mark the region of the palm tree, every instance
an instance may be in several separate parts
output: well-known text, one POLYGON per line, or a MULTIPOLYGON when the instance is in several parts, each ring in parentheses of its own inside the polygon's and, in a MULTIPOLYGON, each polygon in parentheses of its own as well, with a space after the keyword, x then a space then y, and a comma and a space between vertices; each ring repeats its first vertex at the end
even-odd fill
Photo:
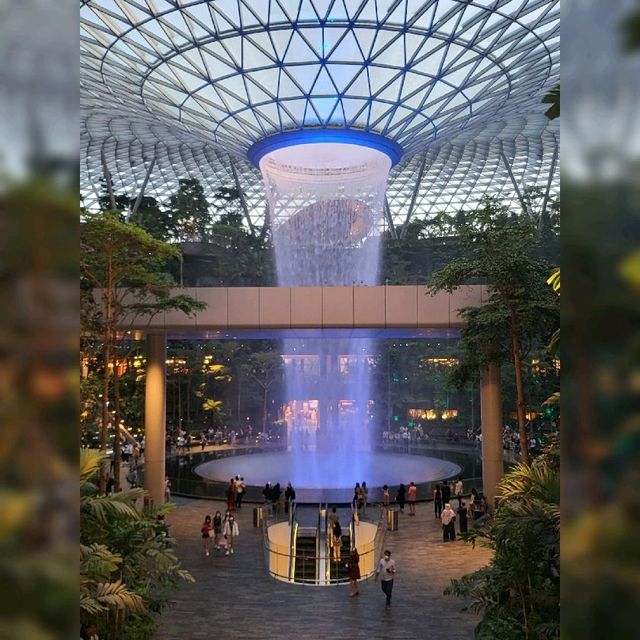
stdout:
POLYGON ((452 582, 446 593, 471 598, 470 608, 484 614, 476 630, 478 639, 506 640, 559 638, 559 553, 560 511, 559 504, 560 488, 559 475, 555 466, 536 459, 531 466, 521 464, 514 467, 503 479, 499 486, 496 510, 494 516, 487 516, 482 528, 463 535, 466 540, 479 543, 493 551, 494 556, 489 566, 452 582))
MULTIPOLYGON (((142 596, 130 591, 118 576, 123 560, 120 555, 111 551, 105 544, 93 543, 80 545, 80 610, 83 623, 93 623, 95 619, 103 616, 107 617, 122 618, 129 613, 144 613, 146 609, 142 596)), ((81 521, 86 527, 83 532, 86 536, 88 529, 107 525, 111 518, 123 515, 133 519, 139 519, 140 513, 134 503, 145 494, 142 489, 133 489, 110 495, 98 495, 98 486, 92 481, 97 475, 106 456, 100 451, 83 449, 80 453, 80 495, 81 521)))
POLYGON ((84 449, 80 453, 80 510, 81 520, 80 553, 80 615, 82 624, 97 629, 102 640, 123 640, 146 637, 151 633, 157 614, 167 602, 169 591, 181 579, 193 581, 189 573, 183 570, 174 552, 175 541, 157 526, 156 515, 170 511, 173 506, 167 505, 146 509, 141 506, 146 492, 142 489, 131 489, 110 495, 100 495, 96 480, 105 459, 104 452, 84 449))

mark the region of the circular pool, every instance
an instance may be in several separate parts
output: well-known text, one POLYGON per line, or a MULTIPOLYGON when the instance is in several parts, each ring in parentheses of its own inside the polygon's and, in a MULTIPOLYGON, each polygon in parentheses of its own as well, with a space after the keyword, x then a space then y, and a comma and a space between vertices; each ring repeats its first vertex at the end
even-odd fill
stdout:
POLYGON ((420 455, 377 452, 362 452, 355 454, 353 466, 346 469, 336 468, 330 454, 319 454, 312 452, 301 452, 274 451, 250 455, 229 457, 210 460, 195 467, 194 472, 198 475, 212 481, 226 482, 237 475, 244 477, 247 484, 260 487, 269 482, 273 484, 278 482, 284 487, 290 480, 296 489, 352 489, 356 482, 366 481, 369 487, 380 487, 385 484, 391 486, 409 482, 424 483, 452 477, 462 472, 460 466, 447 460, 420 455))

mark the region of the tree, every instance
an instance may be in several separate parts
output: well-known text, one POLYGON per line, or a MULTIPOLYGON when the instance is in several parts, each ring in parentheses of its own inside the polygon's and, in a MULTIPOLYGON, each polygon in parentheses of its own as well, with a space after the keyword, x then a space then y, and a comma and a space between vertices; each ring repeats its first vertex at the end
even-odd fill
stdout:
POLYGON ((470 598, 472 610, 483 613, 483 617, 476 629, 476 637, 482 640, 545 640, 559 637, 560 563, 560 484, 556 451, 553 464, 538 459, 530 466, 520 464, 507 474, 498 486, 498 498, 495 515, 485 516, 482 527, 462 536, 465 540, 483 545, 495 552, 489 565, 458 580, 452 580, 445 593, 470 598))
POLYGON ((544 114, 548 119, 553 120, 560 117, 560 85, 557 85, 552 89, 543 97, 542 102, 551 105, 544 114))
POLYGON ((241 203, 241 198, 239 190, 235 187, 219 187, 213 195, 214 206, 216 206, 219 219, 217 224, 235 227, 242 227, 244 218, 241 203))
POLYGON ((205 355, 201 369, 202 381, 196 394, 196 396, 202 399, 202 407, 205 412, 209 412, 212 417, 212 424, 215 424, 216 417, 222 415, 223 411, 223 402, 212 397, 208 397, 215 395, 215 388, 219 382, 228 382, 232 379, 226 372, 226 367, 221 364, 215 363, 212 355, 205 355))
POLYGON ((111 201, 111 197, 108 184, 104 177, 100 179, 101 193, 98 198, 98 203, 101 210, 104 211, 112 210, 113 205, 115 205, 115 210, 123 212, 130 209, 132 201, 130 197, 125 193, 115 194, 113 191, 114 184, 112 179, 110 179, 110 186, 113 197, 113 204, 111 201))
POLYGON ((178 190, 170 196, 168 206, 172 222, 172 232, 176 240, 185 241, 199 241, 203 242, 208 239, 211 220, 208 203, 201 183, 197 179, 190 178, 178 180, 178 190))
POLYGON ((263 393, 262 416, 262 431, 267 432, 268 400, 269 392, 275 383, 282 379, 284 371, 282 359, 280 355, 274 352, 259 352, 252 354, 246 367, 246 372, 249 377, 258 384, 263 393))
MULTIPOLYGON (((146 196, 141 198, 139 206, 137 210, 129 216, 128 222, 136 225, 147 231, 150 235, 158 240, 167 242, 171 237, 173 226, 169 211, 161 207, 155 198, 146 196)), ((136 200, 132 200, 131 203, 132 208, 136 200)))
POLYGON ((432 293, 442 290, 451 291, 470 281, 485 282, 489 285, 489 298, 482 306, 463 309, 461 313, 466 322, 462 335, 462 344, 465 356, 458 372, 459 380, 464 379, 473 370, 491 363, 500 363, 509 353, 513 361, 516 391, 516 405, 522 461, 527 463, 529 458, 525 413, 525 398, 523 380, 523 348, 525 344, 546 336, 555 324, 557 315, 557 301, 545 283, 551 268, 546 262, 530 258, 536 250, 538 238, 535 226, 527 216, 513 216, 508 208, 487 197, 477 210, 458 217, 456 225, 465 254, 432 276, 430 287, 432 293))
MULTIPOLYGON (((116 437, 114 441, 115 481, 119 482, 120 449, 119 426, 119 371, 118 346, 125 320, 131 322, 140 315, 150 318, 163 310, 180 309, 186 313, 203 308, 203 304, 186 295, 172 295, 171 288, 174 283, 165 271, 166 262, 177 255, 177 249, 153 238, 141 228, 122 222, 119 212, 108 211, 86 215, 81 225, 81 266, 84 331, 87 337, 99 337, 102 343, 102 413, 100 427, 100 450, 105 451, 108 444, 110 381, 113 377, 116 437), (100 304, 96 304, 94 293, 100 290, 100 304)), ((104 492, 107 479, 107 469, 102 470, 99 489, 104 492)))

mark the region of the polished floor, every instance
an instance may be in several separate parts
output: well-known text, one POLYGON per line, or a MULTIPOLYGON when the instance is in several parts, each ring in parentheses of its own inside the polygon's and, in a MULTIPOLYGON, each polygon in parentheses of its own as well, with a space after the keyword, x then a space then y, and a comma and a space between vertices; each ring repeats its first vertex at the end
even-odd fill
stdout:
POLYGON ((252 504, 247 504, 239 514, 240 534, 234 556, 225 556, 214 551, 209 558, 203 556, 199 531, 204 515, 225 507, 222 502, 176 498, 177 508, 168 518, 172 534, 178 541, 178 555, 197 582, 182 584, 172 597, 172 605, 162 614, 155 640, 210 640, 286 640, 300 638, 324 640, 328 638, 347 637, 352 640, 472 640, 477 619, 472 613, 462 611, 465 601, 442 594, 451 577, 459 577, 484 565, 489 561, 490 551, 480 548, 473 549, 461 541, 444 544, 431 502, 418 504, 416 517, 401 513, 398 532, 387 532, 385 547, 390 549, 397 564, 392 606, 387 608, 379 583, 371 581, 361 583, 359 598, 349 598, 349 586, 317 587, 287 584, 270 578, 264 568, 261 543, 262 530, 252 528, 252 504))

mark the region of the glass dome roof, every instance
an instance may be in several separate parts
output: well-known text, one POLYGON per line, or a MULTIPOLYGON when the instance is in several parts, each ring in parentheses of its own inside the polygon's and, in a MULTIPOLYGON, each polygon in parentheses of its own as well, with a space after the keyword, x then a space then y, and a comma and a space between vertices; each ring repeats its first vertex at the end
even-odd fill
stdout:
MULTIPOLYGON (((509 199, 515 196, 514 184, 545 187, 557 164, 558 124, 546 120, 541 97, 559 81, 559 0, 125 0, 88 0, 81 3, 81 68, 83 115, 83 189, 87 206, 96 200, 105 159, 117 191, 137 194, 151 162, 155 161, 145 193, 164 200, 181 177, 198 177, 209 193, 235 182, 245 192, 245 210, 253 228, 263 224, 265 198, 259 174, 247 159, 247 150, 257 142, 280 132, 314 128, 353 129, 382 135, 403 147, 403 157, 390 174, 387 223, 403 230, 412 216, 428 217, 439 211, 473 204, 487 191, 509 199)), ((552 174, 552 191, 558 183, 552 174)))

